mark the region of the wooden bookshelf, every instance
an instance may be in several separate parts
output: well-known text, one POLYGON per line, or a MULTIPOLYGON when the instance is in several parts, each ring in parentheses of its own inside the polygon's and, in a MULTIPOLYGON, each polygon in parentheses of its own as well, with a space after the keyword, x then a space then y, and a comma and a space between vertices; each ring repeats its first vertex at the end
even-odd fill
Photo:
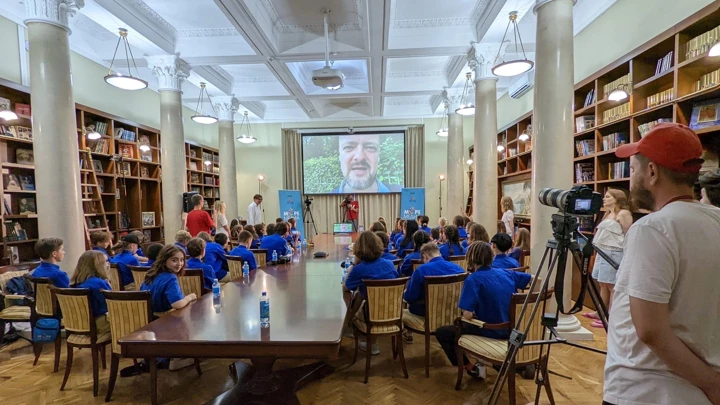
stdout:
POLYGON ((185 142, 185 148, 187 175, 187 192, 195 191, 202 195, 207 203, 205 210, 211 213, 214 202, 220 199, 219 158, 219 150, 191 142, 185 142))

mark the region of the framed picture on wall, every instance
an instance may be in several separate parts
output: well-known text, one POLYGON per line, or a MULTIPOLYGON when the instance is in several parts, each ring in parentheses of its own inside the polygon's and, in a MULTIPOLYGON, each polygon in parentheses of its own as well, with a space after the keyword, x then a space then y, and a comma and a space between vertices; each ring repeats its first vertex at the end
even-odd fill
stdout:
POLYGON ((502 184, 502 193, 501 197, 508 196, 513 200, 514 209, 513 210, 516 216, 529 218, 531 213, 531 199, 532 197, 531 178, 519 181, 509 181, 502 184))

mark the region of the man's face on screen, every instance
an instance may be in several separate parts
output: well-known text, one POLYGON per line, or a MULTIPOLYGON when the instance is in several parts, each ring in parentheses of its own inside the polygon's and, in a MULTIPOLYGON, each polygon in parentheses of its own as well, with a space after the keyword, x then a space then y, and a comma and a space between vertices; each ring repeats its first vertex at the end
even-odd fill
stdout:
POLYGON ((341 169, 346 181, 350 187, 359 190, 364 190, 370 187, 375 183, 378 165, 379 155, 379 135, 348 135, 339 137, 339 149, 341 169))

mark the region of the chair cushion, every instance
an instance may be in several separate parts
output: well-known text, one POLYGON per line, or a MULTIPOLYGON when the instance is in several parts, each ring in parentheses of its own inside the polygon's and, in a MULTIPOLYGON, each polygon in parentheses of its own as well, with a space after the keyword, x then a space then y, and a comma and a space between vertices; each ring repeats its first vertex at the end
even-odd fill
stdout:
MULTIPOLYGON (((403 309, 403 322, 408 328, 423 334, 425 330, 425 318, 414 314, 410 313, 408 309, 403 309)), ((432 334, 435 331, 431 331, 432 334)))
POLYGON ((31 314, 31 308, 26 306, 12 306, 0 311, 0 319, 10 321, 29 321, 31 314))
MULTIPOLYGON (((90 335, 86 335, 70 334, 67 339, 67 342, 72 344, 79 345, 91 345, 90 335)), ((109 333, 98 334, 97 343, 109 342, 111 338, 111 334, 109 333)))
MULTIPOLYGON (((400 328, 396 325, 375 325, 370 332, 372 334, 383 334, 396 333, 400 331, 400 328)), ((367 324, 363 320, 355 318, 353 321, 354 325, 363 333, 367 333, 367 324)))
MULTIPOLYGON (((504 340, 493 339, 481 336, 471 335, 462 335, 457 344, 462 348, 482 357, 499 361, 504 361, 508 351, 508 342, 504 340)), ((465 354, 469 356, 473 356, 470 352, 465 354)))

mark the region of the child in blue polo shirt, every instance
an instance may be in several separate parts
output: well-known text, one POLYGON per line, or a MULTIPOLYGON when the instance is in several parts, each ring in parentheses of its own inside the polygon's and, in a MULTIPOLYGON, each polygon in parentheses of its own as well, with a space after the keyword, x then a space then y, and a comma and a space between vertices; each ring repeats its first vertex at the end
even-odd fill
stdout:
POLYGON ((140 288, 141 291, 151 291, 151 304, 153 313, 163 313, 173 309, 182 309, 197 298, 194 293, 184 296, 181 290, 178 277, 184 273, 185 265, 185 253, 179 247, 172 245, 167 245, 159 253, 156 261, 148 272, 143 283, 140 288))
POLYGON ((289 247, 285 238, 287 236, 288 230, 287 224, 282 222, 277 224, 271 224, 267 226, 268 231, 268 235, 262 239, 260 247, 262 249, 267 249, 266 259, 269 264, 272 260, 272 255, 273 251, 277 252, 278 258, 282 256, 288 256, 292 255, 292 251, 289 247), (276 233, 272 234, 269 233, 271 229, 276 233))
POLYGON ((148 261, 144 263, 141 263, 141 266, 146 267, 151 267, 156 260, 159 253, 162 249, 164 245, 160 243, 153 243, 148 246, 147 257, 148 261))
POLYGON ((403 228, 404 222, 405 221, 400 218, 396 218, 394 226, 394 228, 391 233, 389 237, 390 241, 395 245, 396 241, 396 238, 401 237, 403 232, 403 228))
POLYGON ((147 262, 148 260, 145 253, 140 245, 140 244, 145 243, 145 236, 143 232, 139 230, 134 230, 128 234, 136 236, 139 242, 138 247, 135 253, 135 256, 141 264, 147 262))
POLYGON ((453 218, 453 225, 457 228, 458 232, 459 238, 467 238, 467 233, 465 229, 466 221, 464 217, 459 215, 458 215, 453 218))
POLYGON ((58 238, 43 238, 38 241, 35 246, 35 253, 41 258, 41 262, 33 271, 32 276, 36 278, 49 278, 51 282, 55 287, 62 288, 69 288, 69 279, 68 274, 61 270, 57 263, 62 262, 65 254, 63 244, 63 240, 58 238))
POLYGON ((449 225, 444 228, 445 243, 439 245, 439 250, 443 258, 447 261, 450 256, 464 255, 465 252, 463 248, 461 247, 459 239, 458 228, 453 225, 449 225))
POLYGON ((246 225, 243 230, 250 232, 252 236, 252 240, 251 242, 250 249, 259 249, 260 243, 260 238, 257 233, 255 226, 251 225, 246 225))
MULTIPOLYGON (((529 274, 511 271, 491 267, 494 255, 490 246, 484 242, 476 241, 469 246, 466 258, 468 267, 475 270, 465 281, 460 298, 459 307, 463 312, 463 316, 467 319, 475 318, 487 323, 495 324, 509 322, 509 308, 512 295, 516 293, 518 289, 525 289, 531 282, 533 277, 529 274)), ((456 336, 456 328, 453 324, 437 328, 436 337, 452 364, 457 367, 457 358, 455 350, 456 336)), ((509 330, 499 330, 483 329, 472 324, 462 323, 462 333, 482 336, 495 339, 507 339, 509 335, 509 330)), ((468 375, 478 378, 485 378, 485 367, 471 364, 465 356, 464 363, 468 375)))
POLYGON ((179 248, 187 255, 188 254, 186 245, 187 246, 188 242, 192 239, 192 237, 189 232, 188 232, 184 230, 181 230, 176 233, 174 246, 178 247, 179 248))
POLYGON ((400 259, 395 255, 389 252, 389 239, 388 234, 382 231, 376 231, 375 234, 379 237, 383 244, 384 249, 381 258, 386 259, 392 261, 400 259))
POLYGON ((248 263, 250 271, 255 270, 257 266, 254 254, 248 249, 252 241, 252 234, 248 231, 242 231, 238 237, 239 245, 235 248, 228 254, 231 256, 236 256, 242 258, 244 263, 248 263))
POLYGON ((429 223, 429 217, 426 215, 421 215, 419 220, 419 224, 420 224, 419 230, 421 230, 429 234, 430 234, 431 230, 428 225, 429 223))
POLYGON ((102 231, 98 231, 94 232, 91 232, 90 236, 92 248, 92 250, 100 252, 104 254, 107 261, 112 256, 110 248, 112 244, 112 235, 110 232, 102 231))
POLYGON ((423 245, 430 242, 430 238, 428 234, 423 231, 416 231, 413 236, 413 240, 414 252, 409 254, 405 256, 400 267, 400 274, 403 276, 410 276, 413 272, 413 267, 412 260, 421 260, 421 255, 420 251, 423 245))
POLYGON ((254 230, 253 237, 253 242, 251 245, 251 249, 259 249, 263 237, 267 235, 265 224, 261 223, 260 224, 256 224, 253 226, 254 230))
POLYGON ((214 242, 207 242, 205 248, 205 255, 203 260, 205 264, 210 265, 214 270, 215 274, 215 278, 222 282, 227 282, 231 280, 228 272, 229 268, 226 256, 226 250, 228 243, 228 235, 224 233, 217 233, 214 238, 214 242))
POLYGON ((139 260, 134 256, 139 244, 138 238, 134 235, 129 234, 123 237, 122 237, 120 242, 114 246, 114 250, 119 251, 120 252, 111 259, 111 263, 115 264, 120 271, 121 281, 125 287, 126 290, 134 290, 135 286, 133 277, 128 265, 135 266, 140 266, 139 260))
POLYGON ((521 267, 518 261, 505 253, 512 248, 512 239, 510 235, 506 233, 497 233, 491 240, 493 251, 495 255, 492 265, 492 267, 506 269, 517 268, 521 267))
POLYGON ((298 246, 298 242, 300 238, 300 234, 298 230, 296 228, 296 222, 297 222, 295 218, 290 218, 286 221, 290 227, 289 232, 289 236, 293 237, 292 238, 292 241, 291 246, 294 247, 298 246))
POLYGON ((417 222, 414 220, 407 220, 404 224, 403 229, 403 233, 398 243, 394 243, 394 246, 396 246, 397 252, 397 256, 400 258, 404 258, 406 254, 406 250, 415 249, 413 242, 413 235, 419 230, 417 222))
POLYGON ((91 250, 83 253, 79 259, 72 278, 71 284, 73 288, 85 288, 89 289, 90 295, 90 305, 95 321, 98 334, 110 333, 110 326, 107 316, 108 309, 105 297, 102 292, 104 290, 110 291, 112 289, 108 281, 107 271, 109 267, 109 263, 106 259, 102 252, 91 250))
POLYGON ((201 269, 203 273, 203 287, 206 289, 211 290, 215 277, 215 271, 211 266, 202 262, 205 252, 206 242, 202 239, 197 237, 191 239, 187 246, 189 258, 187 261, 187 269, 201 269))
POLYGON ((475 223, 469 223, 468 229, 468 236, 466 240, 462 241, 461 245, 466 252, 468 247, 468 246, 474 242, 479 241, 490 244, 489 236, 485 228, 481 224, 475 223))

